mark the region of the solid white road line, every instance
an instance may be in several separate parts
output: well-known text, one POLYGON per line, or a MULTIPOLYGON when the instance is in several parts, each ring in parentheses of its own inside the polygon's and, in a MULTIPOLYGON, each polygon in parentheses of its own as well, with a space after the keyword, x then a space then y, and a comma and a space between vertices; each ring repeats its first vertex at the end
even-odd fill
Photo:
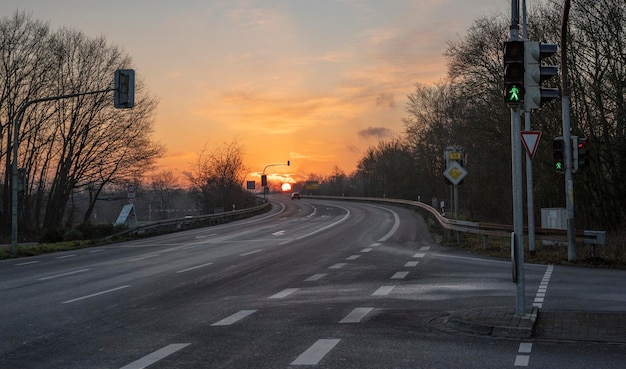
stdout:
POLYGON ((179 344, 171 344, 152 353, 140 359, 119 369, 143 369, 155 363, 176 352, 190 345, 190 343, 181 343, 179 344))
POLYGON ((66 255, 55 257, 57 259, 62 259, 69 258, 77 256, 77 254, 69 254, 71 255, 66 255))
POLYGON ((299 290, 299 288, 289 288, 280 292, 269 297, 267 298, 270 299, 279 299, 284 298, 295 292, 299 290))
POLYGON ((393 279, 403 279, 410 273, 406 271, 400 271, 402 272, 397 272, 390 278, 393 279))
POLYGON ((308 349, 295 359, 290 365, 317 365, 335 346, 339 343, 340 339, 320 339, 315 343, 308 349))
POLYGON ((130 259, 126 260, 129 262, 139 261, 142 260, 146 259, 160 256, 160 254, 151 254, 147 255, 130 259))
POLYGON ((64 304, 72 303, 78 301, 86 299, 104 294, 112 292, 126 288, 130 287, 130 285, 124 285, 126 286, 122 286, 104 291, 85 296, 62 302, 64 304))
POLYGON ((306 282, 310 282, 317 281, 322 278, 326 276, 328 274, 316 274, 304 280, 306 282))
POLYGON ((214 264, 211 262, 209 263, 208 263, 196 266, 181 270, 177 271, 178 274, 187 272, 193 270, 208 266, 214 264))
POLYGON ((17 266, 22 266, 34 264, 41 262, 39 261, 28 261, 30 262, 26 262, 15 264, 13 265, 17 266))
POLYGON ((340 321, 339 323, 357 323, 361 321, 365 316, 373 310, 373 308, 371 307, 363 307, 359 308, 356 308, 340 321))
POLYGON ((225 326, 230 325, 256 312, 258 310, 242 310, 238 312, 213 324, 210 326, 225 326))
POLYGON ((347 264, 345 263, 337 263, 329 267, 329 269, 339 269, 345 266, 347 264))
POLYGON ((241 256, 246 256, 254 254, 262 251, 262 249, 258 249, 256 250, 239 255, 241 256))
POLYGON ((43 281, 57 278, 67 276, 84 272, 91 270, 89 269, 82 269, 80 270, 79 270, 63 273, 46 277, 43 277, 38 279, 39 281, 43 281))
POLYGON ((405 267, 416 267, 419 263, 419 261, 409 261, 411 262, 407 262, 404 266, 405 267))
POLYGON ((389 294, 395 287, 396 286, 380 286, 373 294, 372 292, 372 296, 384 296, 389 294))

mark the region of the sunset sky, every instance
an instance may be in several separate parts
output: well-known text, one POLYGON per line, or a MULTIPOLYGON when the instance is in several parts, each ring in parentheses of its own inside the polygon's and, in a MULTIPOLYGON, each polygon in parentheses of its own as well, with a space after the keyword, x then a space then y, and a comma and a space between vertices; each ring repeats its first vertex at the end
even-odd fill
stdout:
POLYGON ((133 58, 136 73, 159 102, 154 137, 168 148, 160 164, 182 178, 181 172, 192 170, 199 151, 212 149, 237 139, 243 146, 250 180, 260 180, 254 175, 269 164, 292 162, 290 167, 271 166, 266 173, 289 176, 297 181, 305 180, 311 173, 327 176, 337 167, 349 175, 368 147, 376 145, 379 141, 402 133, 407 95, 414 91, 415 83, 436 83, 446 76, 445 60, 442 55, 448 41, 460 38, 477 17, 510 13, 511 0, 187 0, 183 1, 113 0, 1 0, 0 13, 4 17, 23 10, 35 18, 48 22, 53 29, 67 27, 79 30, 90 36, 104 36, 110 44, 119 46, 133 58))

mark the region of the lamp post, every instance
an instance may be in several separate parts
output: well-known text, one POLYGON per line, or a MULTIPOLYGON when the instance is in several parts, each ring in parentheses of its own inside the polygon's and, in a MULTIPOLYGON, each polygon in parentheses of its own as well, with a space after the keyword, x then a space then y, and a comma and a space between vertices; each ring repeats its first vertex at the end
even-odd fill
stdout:
POLYGON ((262 174, 262 184, 264 196, 264 201, 266 201, 266 186, 267 188, 266 176, 265 172, 268 167, 275 166, 290 166, 290 162, 289 159, 285 165, 285 163, 269 164, 264 167, 262 174))

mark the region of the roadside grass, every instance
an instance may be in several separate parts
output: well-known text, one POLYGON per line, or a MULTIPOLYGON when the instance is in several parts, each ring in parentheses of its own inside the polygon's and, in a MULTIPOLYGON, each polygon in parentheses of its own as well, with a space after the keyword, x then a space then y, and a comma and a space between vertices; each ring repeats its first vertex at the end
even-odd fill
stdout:
MULTIPOLYGON (((16 254, 16 257, 23 257, 34 256, 56 252, 76 250, 79 249, 96 246, 100 244, 99 242, 90 240, 84 241, 70 241, 54 243, 36 243, 24 245, 18 245, 16 254)), ((13 258, 11 247, 0 247, 0 259, 6 259, 13 258)))
MULTIPOLYGON (((570 265, 607 268, 626 269, 626 229, 612 234, 607 234, 607 242, 605 246, 576 244, 576 262, 568 262, 568 252, 566 243, 550 244, 545 244, 541 241, 537 241, 535 247, 535 253, 531 255, 526 244, 524 260, 528 263, 570 265)), ((479 254, 510 260, 511 256, 511 243, 510 238, 498 237, 489 237, 487 247, 485 248, 482 236, 465 234, 461 238, 461 244, 457 246, 456 242, 448 241, 444 243, 448 246, 461 248, 479 254)))

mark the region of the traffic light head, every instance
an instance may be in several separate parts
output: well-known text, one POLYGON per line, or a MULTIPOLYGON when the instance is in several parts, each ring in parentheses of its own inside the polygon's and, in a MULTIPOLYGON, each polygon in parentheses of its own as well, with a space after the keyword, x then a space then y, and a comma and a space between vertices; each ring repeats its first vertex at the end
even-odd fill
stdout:
POLYGON ((503 93, 504 97, 504 101, 507 105, 512 106, 521 105, 524 101, 525 92, 524 83, 524 59, 525 55, 524 50, 524 41, 508 41, 504 43, 504 88, 503 93))
POLYGON ((588 165, 589 141, 587 138, 583 138, 579 137, 578 139, 577 137, 577 153, 578 165, 577 169, 580 169, 588 165))
POLYGON ((564 137, 560 136, 553 139, 553 168, 558 172, 564 172, 565 170, 564 142, 563 138, 564 137))
POLYGON ((558 66, 541 66, 542 59, 547 58, 555 54, 559 47, 555 44, 526 41, 524 49, 525 54, 524 63, 525 78, 524 76, 525 92, 524 103, 527 110, 539 109, 544 104, 559 97, 559 88, 545 88, 541 86, 541 83, 550 79, 558 75, 558 66))
POLYGON ((114 108, 133 108, 134 106, 135 73, 133 69, 120 69, 115 71, 114 100, 114 108))

